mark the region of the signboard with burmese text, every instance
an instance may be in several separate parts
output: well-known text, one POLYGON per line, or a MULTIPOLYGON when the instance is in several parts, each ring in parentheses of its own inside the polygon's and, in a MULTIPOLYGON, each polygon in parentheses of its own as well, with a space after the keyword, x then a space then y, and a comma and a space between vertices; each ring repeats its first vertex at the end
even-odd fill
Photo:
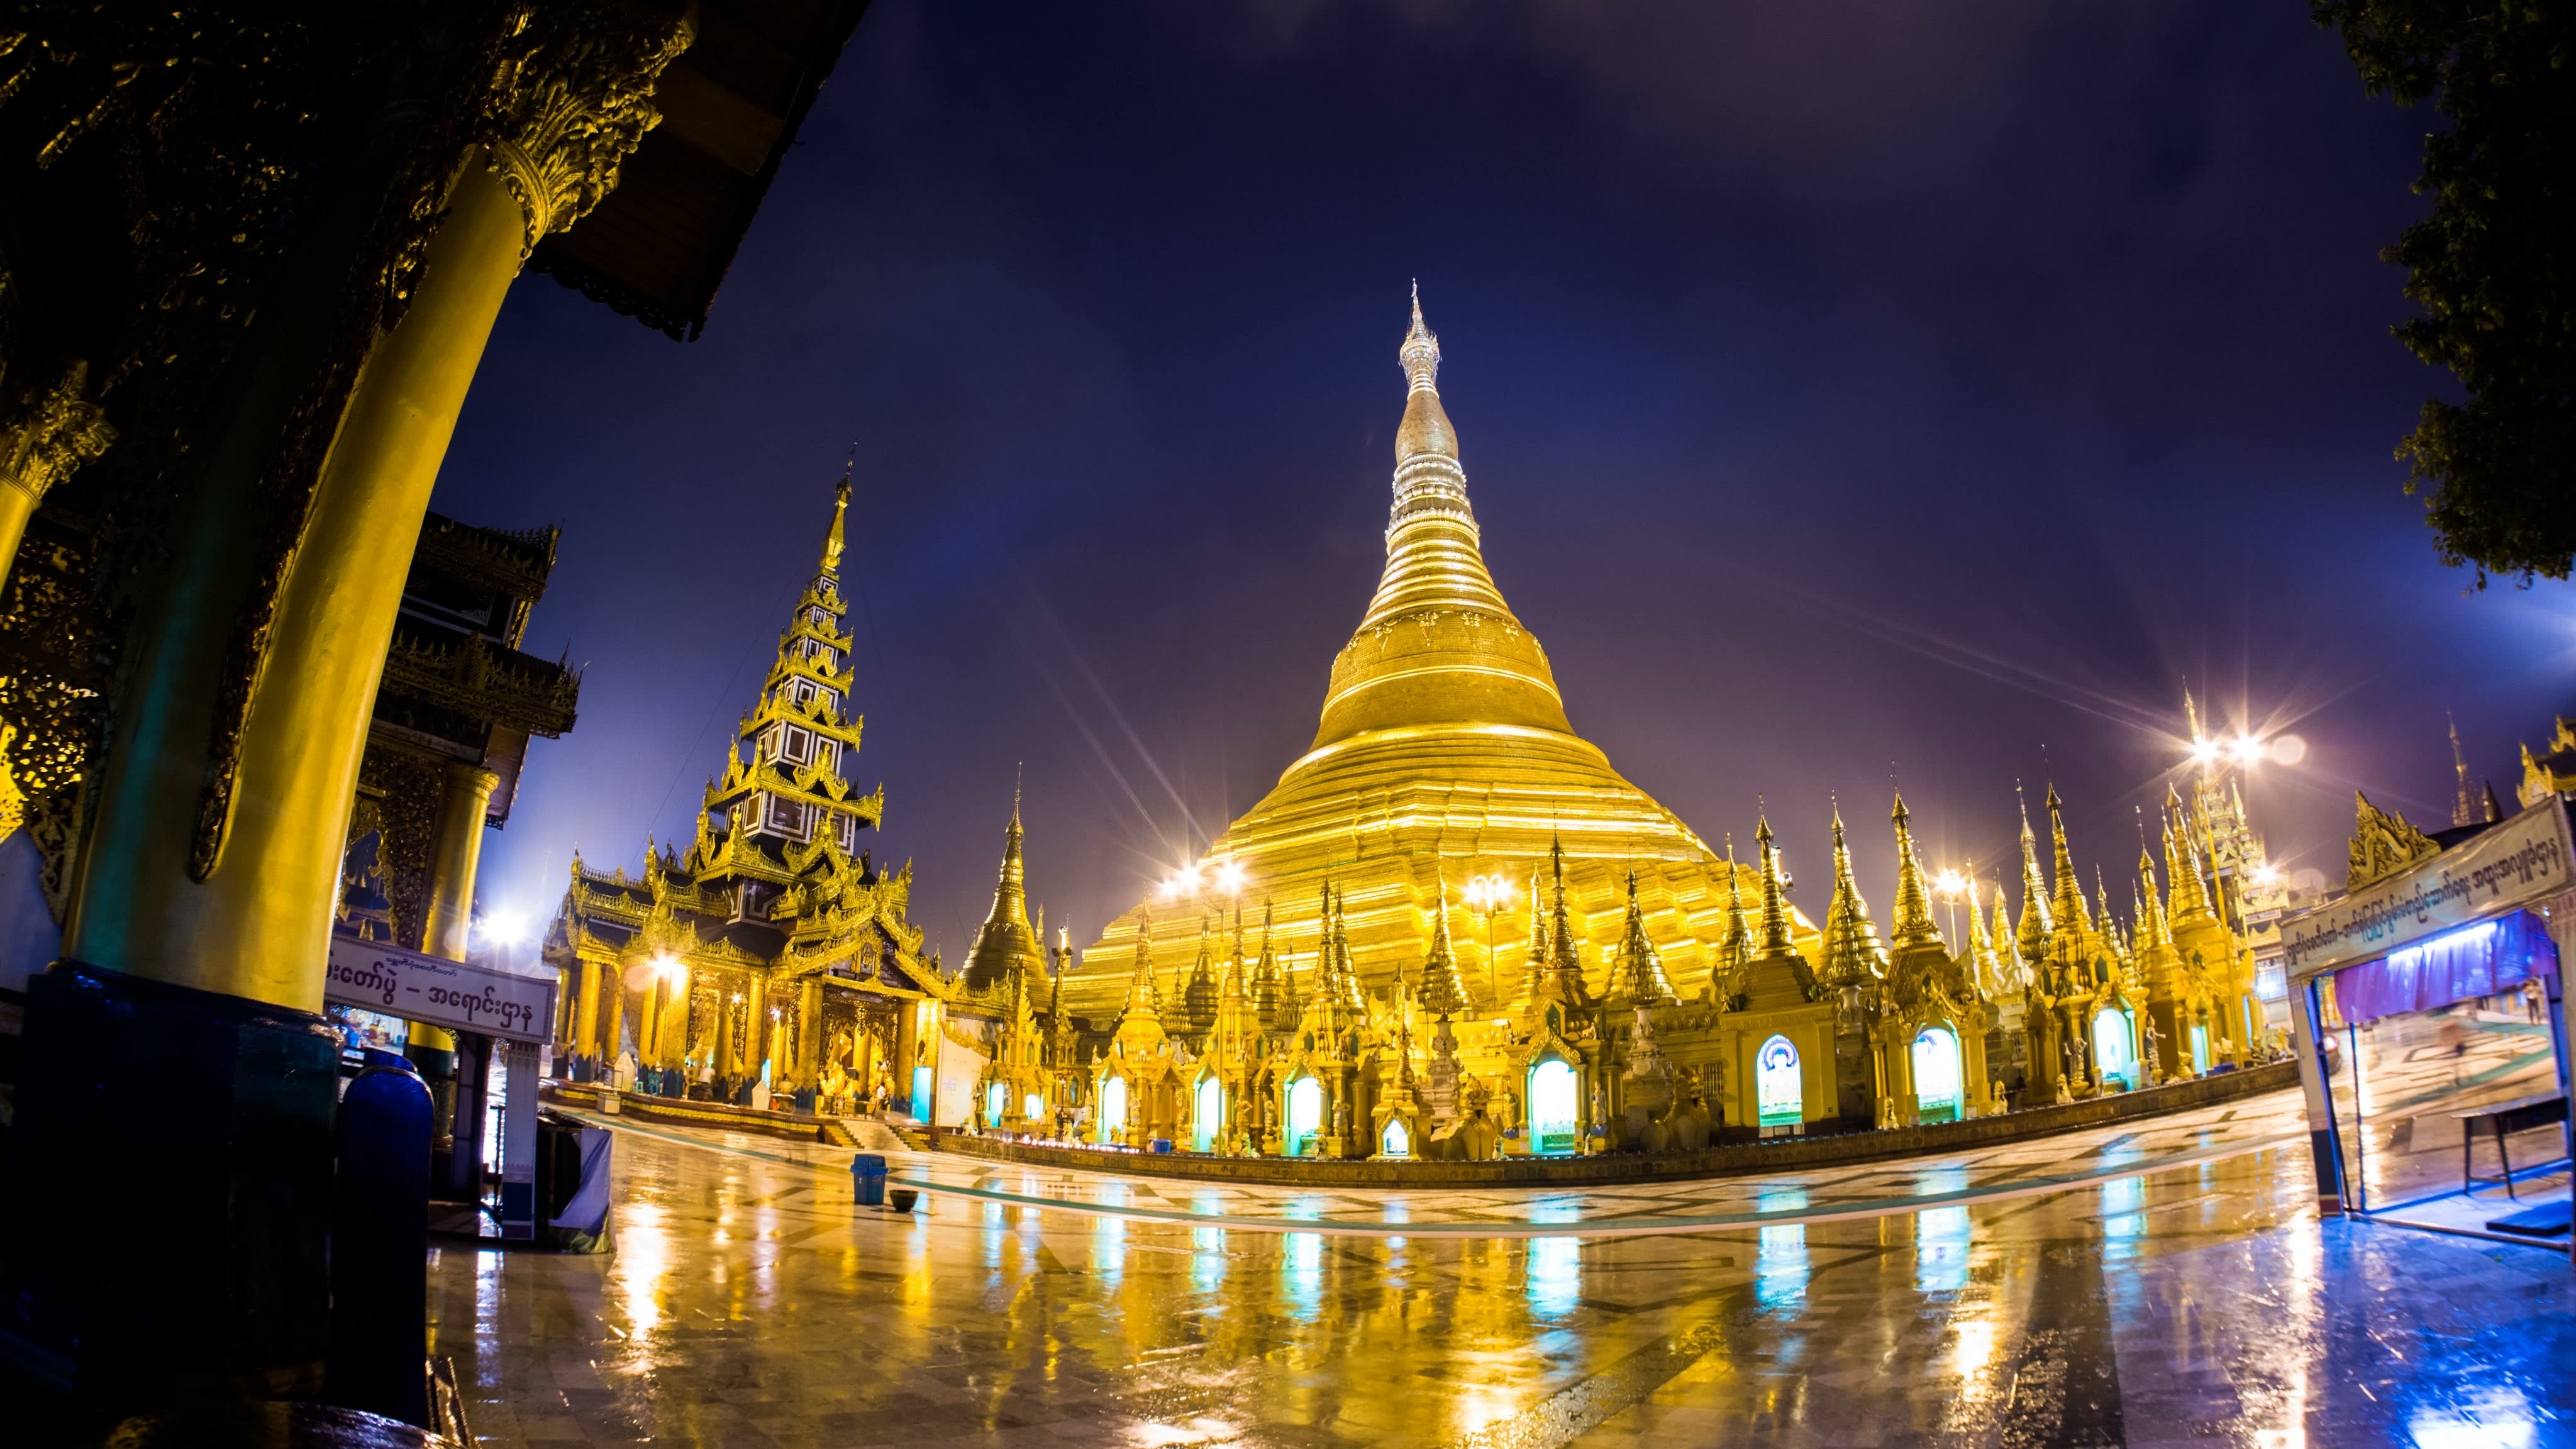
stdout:
POLYGON ((2372 884, 2342 900, 2281 918, 2280 928, 2289 979, 2299 982, 2330 970, 2379 957, 2448 928, 2542 903, 2570 888, 2570 844, 2565 807, 2555 795, 2411 869, 2372 884))
POLYGON ((540 1044, 551 1038, 557 988, 555 974, 519 975, 484 964, 445 960, 388 945, 333 936, 326 972, 325 1001, 457 1030, 540 1044))

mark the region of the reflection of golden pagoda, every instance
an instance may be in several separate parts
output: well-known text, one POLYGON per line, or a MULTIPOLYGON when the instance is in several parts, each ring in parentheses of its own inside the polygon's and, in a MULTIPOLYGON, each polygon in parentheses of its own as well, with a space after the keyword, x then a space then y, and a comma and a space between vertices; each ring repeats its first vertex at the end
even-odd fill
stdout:
MULTIPOLYGON (((1454 903, 1474 876, 1525 882, 1550 869, 1551 847, 1561 840, 1573 951, 1595 997, 1612 991, 1611 968, 1626 930, 1627 874, 1634 869, 1645 932, 1675 988, 1688 997, 1704 989, 1727 931, 1731 867, 1674 815, 1627 781, 1569 722, 1545 652, 1503 599, 1482 558, 1455 433, 1434 385, 1441 353, 1417 303, 1400 355, 1409 393, 1398 437, 1385 573, 1359 628, 1334 661, 1313 747, 1210 849, 1278 912, 1272 935, 1284 957, 1312 958, 1323 937, 1323 886, 1334 886, 1358 979, 1375 993, 1424 963, 1445 892, 1454 903)), ((1474 1015, 1498 1014, 1520 982, 1523 941, 1489 909, 1455 941, 1460 977, 1474 1015)), ((1069 1009, 1103 1021, 1116 1013, 1148 902, 1113 919, 1065 990, 1069 1009)), ((1191 962, 1188 934, 1172 931, 1151 942, 1156 969, 1177 974, 1191 962)))

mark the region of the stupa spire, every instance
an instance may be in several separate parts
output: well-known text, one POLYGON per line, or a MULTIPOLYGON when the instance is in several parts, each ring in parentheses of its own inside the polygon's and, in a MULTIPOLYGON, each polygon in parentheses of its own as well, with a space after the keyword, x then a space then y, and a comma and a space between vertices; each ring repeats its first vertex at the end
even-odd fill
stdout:
POLYGON ((1627 905, 1615 992, 1633 1004, 1664 1005, 1679 1000, 1662 966, 1660 954, 1646 933, 1636 870, 1629 870, 1626 877, 1627 905))
POLYGON ((1910 830, 1910 817, 1900 793, 1896 795, 1891 816, 1898 849, 1899 877, 1891 924, 1891 944, 1899 950, 1924 945, 1944 946, 1933 913, 1929 890, 1910 830))
POLYGON ((1125 1002, 1121 1012, 1121 1021, 1140 1013, 1159 1022, 1162 1012, 1159 987, 1153 972, 1151 942, 1151 916, 1140 916, 1134 965, 1125 1002))
POLYGON ((836 485, 834 510, 821 555, 819 570, 820 575, 837 578, 837 570, 845 548, 845 521, 848 504, 851 496, 856 444, 854 444, 843 476, 836 485))
POLYGON ((1006 978, 1013 969, 1042 968, 1042 932, 1031 924, 1027 908, 1022 828, 1017 787, 1007 828, 993 904, 973 943, 964 972, 965 985, 979 991, 1006 978))
POLYGON ((1446 1017, 1464 1012, 1470 1003, 1457 971, 1447 909, 1445 884, 1436 909, 1433 941, 1424 963, 1421 997, 1424 1007, 1436 1017, 1446 1017))
MULTIPOLYGON (((2053 935, 2054 926, 2049 905, 2049 888, 2038 862, 2035 838, 2028 815, 2026 798, 2017 782, 2016 795, 2020 813, 2020 842, 2024 875, 2023 909, 2018 932, 2020 950, 2025 959, 2036 960, 2044 953, 2047 940, 2053 935)), ((1999 908, 2002 897, 1999 888, 1998 898, 1999 908)))
POLYGON ((2193 922, 2214 918, 2190 824, 2177 793, 2169 783, 2165 831, 2171 919, 2193 922))
POLYGON ((1718 952, 1718 966, 1713 975, 1716 985, 1715 998, 1722 1003, 1734 994, 1729 984, 1753 954, 1756 946, 1742 897, 1740 878, 1729 831, 1725 840, 1728 894, 1726 924, 1718 952))
POLYGON ((1837 803, 1832 818, 1834 886, 1824 931, 1822 981, 1834 989, 1867 984, 1884 976, 1887 962, 1867 907, 1857 888, 1837 803))
POLYGON ((2026 964, 2012 930, 2005 891, 1999 873, 1996 882, 1992 935, 1997 978, 2006 990, 2019 989, 2024 983, 2026 964))
POLYGON ((1406 379, 1406 404, 1396 435, 1385 571, 1361 626, 1335 662, 1314 748, 1378 729, 1423 725, 1503 724, 1572 734, 1547 658, 1504 601, 1481 554, 1480 533, 1469 501, 1457 437, 1439 395, 1440 342, 1423 319, 1417 286, 1398 358, 1406 379))
POLYGON ((1773 834, 1764 814, 1758 814, 1756 836, 1761 862, 1762 894, 1762 932, 1758 954, 1761 959, 1773 959, 1796 955, 1785 900, 1786 887, 1773 834))
POLYGON ((1555 977, 1559 991, 1566 1001, 1580 1003, 1586 999, 1587 993, 1577 936, 1570 924, 1561 839, 1551 843, 1552 896, 1550 968, 1555 977))
POLYGON ((2171 945, 2172 940, 2169 918, 2156 876, 2153 855, 2144 832, 2142 806, 2139 810, 2139 831, 2141 850, 2138 865, 2142 893, 2137 917, 2141 946, 2171 945))
POLYGON ((1520 991, 1514 1003, 1525 1005, 1539 998, 1546 977, 1550 955, 1550 945, 1541 879, 1535 869, 1531 874, 1528 891, 1529 911, 1529 940, 1520 991))
POLYGON ((2073 870, 2070 850, 2062 816, 2062 804, 2051 782, 2045 791, 2044 804, 2050 817, 2052 839, 2054 888, 2052 900, 2054 914, 2060 926, 2084 930, 2091 926, 2078 878, 2073 870))
POLYGON ((1980 995, 1992 1000, 1998 998, 2004 983, 1994 947, 1981 914, 1983 906, 1973 864, 1969 862, 1963 871, 1966 892, 1967 954, 1980 995))

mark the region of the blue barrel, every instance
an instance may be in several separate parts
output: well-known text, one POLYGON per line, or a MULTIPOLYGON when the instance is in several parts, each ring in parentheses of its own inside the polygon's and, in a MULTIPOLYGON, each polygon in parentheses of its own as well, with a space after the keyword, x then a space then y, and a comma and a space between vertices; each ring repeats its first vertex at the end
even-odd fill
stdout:
POLYGON ((850 1168, 853 1177, 855 1200, 859 1206, 883 1207, 888 1170, 886 1159, 880 1154, 862 1153, 854 1156, 850 1168))
POLYGON ((422 1347, 423 1324, 427 1321, 425 1272, 433 1108, 431 1094, 411 1062, 389 1053, 369 1052, 370 1063, 350 1084, 340 1104, 330 1260, 331 1290, 325 1401, 423 1427, 429 1425, 422 1347))

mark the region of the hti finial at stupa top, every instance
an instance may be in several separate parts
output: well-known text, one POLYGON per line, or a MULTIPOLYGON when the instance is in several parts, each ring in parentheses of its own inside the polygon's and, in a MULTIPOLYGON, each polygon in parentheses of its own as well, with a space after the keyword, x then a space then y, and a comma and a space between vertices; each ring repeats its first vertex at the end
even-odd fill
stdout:
POLYGON ((843 477, 837 482, 834 513, 821 556, 820 570, 826 574, 835 574, 845 548, 845 517, 852 490, 852 475, 854 471, 856 443, 852 443, 843 477))
POLYGON ((1441 355, 1437 337, 1427 328, 1420 305, 1418 281, 1413 284, 1410 328, 1400 348, 1400 362, 1407 376, 1409 392, 1436 392, 1436 378, 1441 355))

